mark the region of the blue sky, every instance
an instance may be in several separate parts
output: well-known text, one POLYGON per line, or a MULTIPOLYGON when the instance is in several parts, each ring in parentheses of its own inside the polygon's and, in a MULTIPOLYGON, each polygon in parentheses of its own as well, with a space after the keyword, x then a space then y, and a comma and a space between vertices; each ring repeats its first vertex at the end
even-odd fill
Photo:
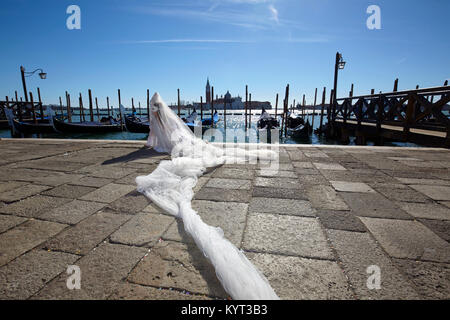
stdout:
POLYGON ((175 102, 178 87, 183 100, 198 101, 208 76, 217 94, 224 94, 228 89, 234 95, 244 95, 247 83, 253 100, 267 100, 274 102, 276 93, 283 94, 286 84, 290 83, 291 99, 300 100, 305 93, 309 102, 312 98, 316 87, 332 87, 335 52, 340 51, 347 62, 346 69, 340 72, 338 96, 348 94, 351 83, 355 83, 355 94, 367 94, 371 88, 384 91, 392 90, 394 79, 399 77, 399 89, 413 88, 418 84, 422 87, 439 86, 450 77, 449 40, 448 36, 450 4, 448 0, 411 1, 317 0, 122 0, 68 1, 2 0, 0 10, 0 32, 2 43, 0 54, 0 96, 13 95, 15 89, 22 95, 19 66, 23 65, 30 71, 40 67, 48 73, 48 79, 42 80, 36 75, 27 79, 28 89, 35 92, 37 85, 41 88, 44 103, 56 103, 67 89, 75 98, 81 91, 86 100, 89 87, 103 105, 108 94, 113 105, 117 106, 117 88, 121 89, 123 100, 127 106, 131 104, 131 97, 145 105, 147 87, 152 92, 158 91, 167 102, 175 102), (66 7, 76 3, 81 9, 81 30, 67 30, 66 25, 66 7), (366 27, 367 7, 374 4, 381 8, 381 30, 370 30, 366 27))

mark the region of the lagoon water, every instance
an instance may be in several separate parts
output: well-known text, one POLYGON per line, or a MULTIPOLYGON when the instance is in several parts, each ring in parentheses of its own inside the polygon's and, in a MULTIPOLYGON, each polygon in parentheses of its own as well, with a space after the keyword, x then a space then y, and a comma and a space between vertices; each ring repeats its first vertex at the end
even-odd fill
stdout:
MULTIPOLYGON (((49 134, 33 135, 33 137, 67 139, 93 139, 116 140, 146 140, 149 134, 135 133, 125 131, 121 132, 116 132, 100 134, 65 134, 59 133, 49 134)), ((340 141, 333 139, 327 139, 323 136, 319 136, 313 133, 308 138, 294 139, 290 137, 284 137, 280 138, 280 144, 303 144, 326 145, 341 145, 340 141)), ((228 110, 226 115, 227 129, 231 129, 244 130, 245 124, 244 110, 228 110)), ((253 141, 258 140, 256 133, 256 125, 260 115, 260 110, 254 110, 251 119, 251 127, 255 134, 253 141)), ((220 120, 215 127, 224 134, 224 119, 222 110, 218 110, 220 120)), ((392 142, 388 142, 384 145, 391 146, 397 146, 418 147, 418 145, 412 143, 392 142)), ((9 130, 0 130, 0 138, 10 138, 11 135, 9 130)), ((316 115, 314 121, 314 130, 320 126, 320 115, 316 115)), ((205 111, 203 115, 203 119, 211 117, 209 111, 205 111)), ((79 116, 73 115, 72 122, 79 122, 79 116)), ((106 111, 102 109, 99 117, 106 116, 106 111)), ((312 123, 312 114, 309 114, 305 117, 312 123)), ((355 145, 354 137, 350 137, 350 145, 355 145)), ((182 110, 182 118, 188 111, 182 110)), ((275 110, 269 110, 270 114, 274 115, 275 110)), ((210 140, 210 138, 205 136, 204 140, 210 140)), ((324 117, 324 125, 326 122, 326 114, 324 117)), ((281 117, 278 115, 279 120, 281 125, 281 117)), ((295 111, 295 114, 300 114, 299 111, 295 111)), ((374 144, 368 141, 369 146, 374 144)), ((114 112, 115 117, 118 114, 114 112)), ((200 112, 198 111, 200 119, 200 112)), ((95 114, 95 121, 97 119, 95 114)))

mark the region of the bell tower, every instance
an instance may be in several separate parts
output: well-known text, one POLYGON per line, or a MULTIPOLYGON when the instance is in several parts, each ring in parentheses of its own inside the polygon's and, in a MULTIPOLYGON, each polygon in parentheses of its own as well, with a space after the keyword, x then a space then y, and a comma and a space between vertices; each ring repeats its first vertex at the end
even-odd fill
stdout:
POLYGON ((208 76, 206 87, 206 103, 209 104, 211 103, 211 96, 210 87, 209 78, 208 76))

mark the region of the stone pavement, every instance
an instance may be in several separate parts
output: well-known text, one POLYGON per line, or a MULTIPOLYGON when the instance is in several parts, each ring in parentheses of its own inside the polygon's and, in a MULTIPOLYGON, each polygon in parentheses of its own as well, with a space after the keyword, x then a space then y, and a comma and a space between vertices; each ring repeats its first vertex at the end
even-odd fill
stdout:
MULTIPOLYGON (((207 224, 221 227, 229 240, 244 251, 247 256, 266 276, 279 296, 286 299, 450 299, 450 151, 441 149, 390 148, 366 147, 284 146, 280 149, 280 171, 266 170, 263 164, 224 165, 199 178, 193 205, 207 224), (381 278, 380 289, 367 289, 368 266, 379 266, 381 278)), ((217 279, 213 269, 184 230, 181 222, 159 210, 135 190, 135 176, 151 173, 166 155, 144 149, 142 142, 83 141, 71 140, 6 140, 0 140, 0 299, 224 299, 228 298, 217 279), (66 285, 68 265, 78 265, 81 271, 81 290, 69 290, 66 285)))

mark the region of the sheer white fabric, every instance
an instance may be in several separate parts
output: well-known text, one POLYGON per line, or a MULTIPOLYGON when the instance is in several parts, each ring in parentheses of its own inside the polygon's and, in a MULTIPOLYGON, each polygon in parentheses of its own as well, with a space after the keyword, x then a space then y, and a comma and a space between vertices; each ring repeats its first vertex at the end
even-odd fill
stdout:
POLYGON ((153 147, 156 151, 171 153, 172 159, 160 162, 159 166, 149 175, 136 177, 137 189, 144 194, 158 206, 174 216, 182 219, 187 233, 192 236, 198 247, 210 261, 214 267, 218 278, 227 293, 234 299, 278 299, 278 297, 266 279, 246 257, 243 253, 224 237, 223 231, 219 228, 210 226, 203 222, 200 216, 191 208, 191 201, 193 197, 193 187, 197 184, 197 179, 208 167, 212 167, 229 162, 234 162, 239 158, 254 159, 258 157, 268 159, 276 157, 274 151, 261 151, 255 150, 250 152, 246 150, 236 151, 231 157, 224 149, 212 145, 196 137, 177 115, 164 103, 157 92, 151 99, 150 132, 147 145, 153 147))

